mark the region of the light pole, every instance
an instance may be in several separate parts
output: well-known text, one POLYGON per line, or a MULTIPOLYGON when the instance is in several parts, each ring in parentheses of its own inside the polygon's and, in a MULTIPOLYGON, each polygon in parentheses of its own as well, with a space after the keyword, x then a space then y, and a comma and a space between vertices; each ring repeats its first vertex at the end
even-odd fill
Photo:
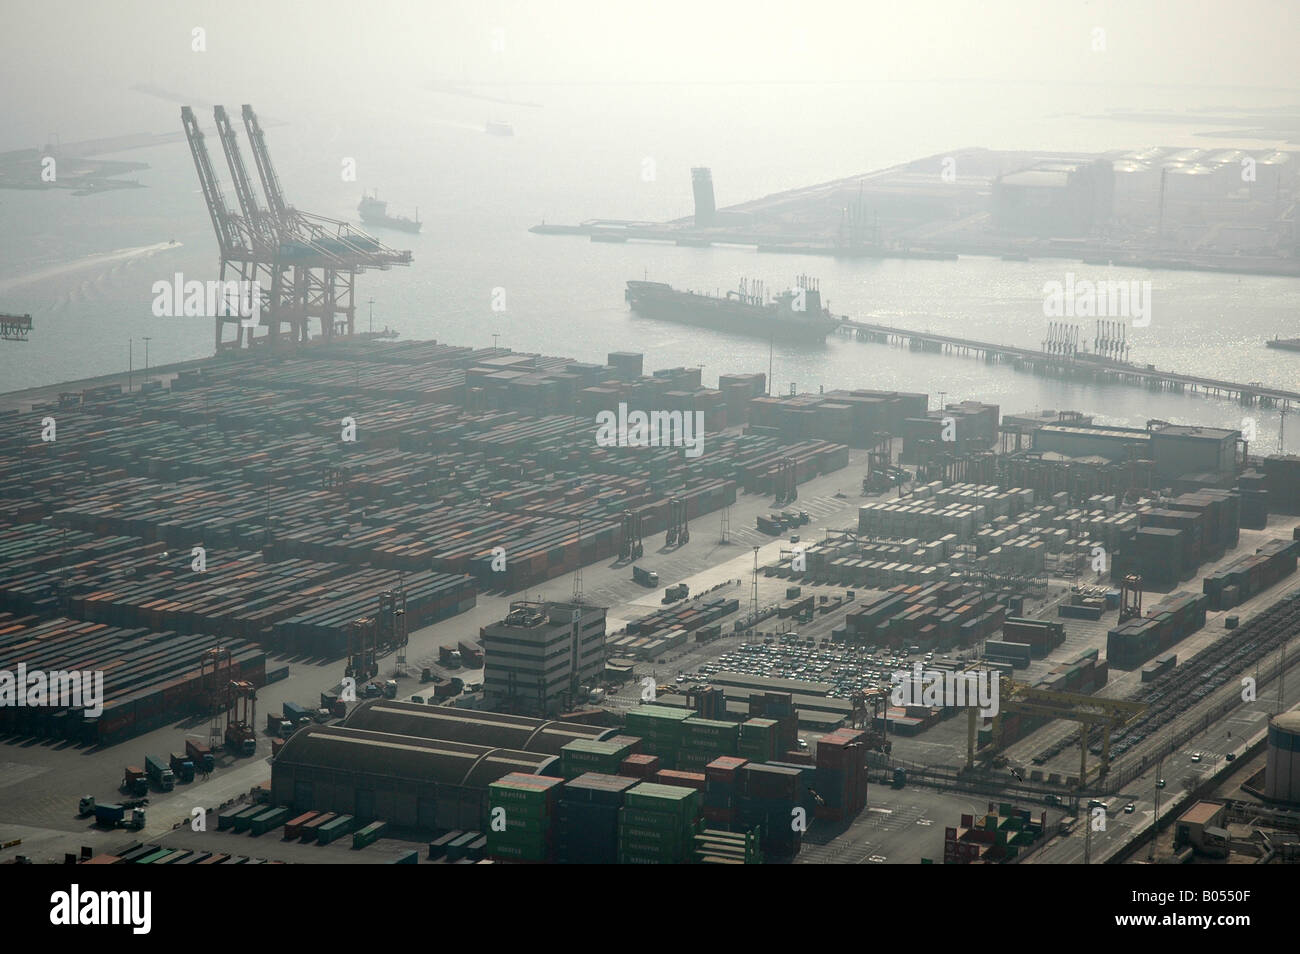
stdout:
POLYGON ((150 379, 149 376, 149 343, 151 340, 151 336, 143 336, 143 341, 144 339, 146 349, 145 362, 145 383, 148 384, 150 379))
POLYGON ((373 309, 374 297, 368 298, 369 312, 369 331, 372 336, 373 334, 373 309))
POLYGON ((129 338, 129 359, 128 382, 128 394, 133 391, 133 338, 129 338))

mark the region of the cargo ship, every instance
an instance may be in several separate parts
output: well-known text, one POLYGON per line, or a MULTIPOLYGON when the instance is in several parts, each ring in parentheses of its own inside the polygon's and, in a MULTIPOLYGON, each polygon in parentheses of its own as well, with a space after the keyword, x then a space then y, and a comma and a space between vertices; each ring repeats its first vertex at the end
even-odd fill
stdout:
POLYGON ((1274 339, 1268 339, 1265 343, 1268 348, 1298 352, 1300 352, 1300 338, 1284 339, 1276 336, 1274 339))
POLYGON ((761 282, 752 282, 742 279, 737 290, 728 292, 722 297, 676 290, 666 283, 646 281, 628 281, 625 297, 634 311, 646 317, 761 337, 792 341, 822 340, 839 324, 820 299, 819 281, 800 275, 796 286, 771 299, 761 282))
POLYGON ((373 196, 363 196, 358 208, 361 220, 363 224, 384 226, 418 234, 422 224, 418 218, 418 207, 416 211, 416 218, 412 219, 402 216, 391 216, 386 213, 387 203, 378 199, 377 194, 373 196))

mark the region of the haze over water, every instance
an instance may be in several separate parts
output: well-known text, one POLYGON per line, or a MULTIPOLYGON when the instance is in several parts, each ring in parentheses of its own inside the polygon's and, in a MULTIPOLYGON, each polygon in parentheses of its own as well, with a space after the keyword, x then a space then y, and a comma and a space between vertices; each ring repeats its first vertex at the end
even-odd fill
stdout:
MULTIPOLYGON (((1300 335, 1300 279, 1097 268, 1061 260, 849 261, 757 253, 751 248, 589 243, 585 238, 533 235, 530 225, 601 217, 660 220, 691 214, 690 166, 710 165, 720 206, 972 146, 1000 149, 1101 151, 1159 145, 1257 148, 1280 143, 1199 135, 1217 127, 1193 116, 1185 123, 1115 121, 1102 115, 1108 109, 1262 108, 1295 104, 1298 94, 1236 71, 1167 78, 1116 68, 1113 76, 1086 75, 1066 56, 1059 73, 982 69, 953 49, 947 72, 858 70, 827 20, 785 37, 793 51, 764 83, 761 65, 734 76, 676 70, 677 59, 638 59, 623 77, 611 68, 618 44, 584 74, 582 38, 567 34, 576 63, 528 63, 511 70, 490 61, 490 32, 499 20, 523 59, 544 47, 517 23, 517 8, 505 4, 484 17, 459 7, 451 15, 465 48, 458 61, 445 40, 424 65, 404 45, 401 71, 382 61, 386 33, 359 31, 353 56, 343 46, 335 72, 308 58, 301 83, 270 82, 257 69, 218 71, 215 27, 201 69, 188 66, 189 17, 159 21, 181 50, 136 63, 114 61, 110 81, 96 82, 92 64, 67 58, 58 88, 43 104, 29 96, 0 129, 0 149, 34 148, 55 131, 65 141, 131 133, 180 131, 179 103, 128 89, 135 82, 151 82, 193 103, 231 207, 236 203, 207 102, 256 107, 285 193, 301 209, 354 222, 360 194, 376 188, 395 214, 421 213, 420 236, 370 228, 386 245, 413 250, 413 266, 359 276, 358 329, 369 327, 367 298, 374 297, 374 327, 395 327, 405 337, 484 347, 493 344, 602 362, 609 351, 644 351, 647 369, 702 364, 707 385, 723 372, 768 370, 768 342, 637 318, 622 301, 625 281, 645 276, 698 290, 727 290, 745 275, 779 291, 801 273, 817 276, 835 314, 1036 348, 1046 334, 1042 287, 1072 271, 1087 277, 1152 281, 1151 326, 1128 330, 1132 361, 1165 369, 1300 389, 1300 354, 1265 349, 1264 338, 1300 335), (503 105, 434 92, 434 77, 457 81, 459 73, 542 108, 503 105), (512 123, 513 139, 483 134, 488 118, 512 123), (507 312, 490 310, 495 287, 506 290, 507 312), (339 175, 344 158, 357 160, 355 183, 339 175), (654 160, 655 180, 643 181, 646 158, 654 160)), ((119 154, 151 168, 127 175, 148 187, 78 198, 65 191, 0 191, 0 311, 32 313, 36 328, 29 343, 0 345, 0 389, 7 390, 126 370, 130 338, 140 369, 147 335, 153 365, 211 354, 211 320, 151 316, 151 285, 160 280, 217 278, 217 248, 188 147, 180 142, 119 154)), ((1277 448, 1276 412, 1125 387, 1094 388, 1022 374, 1003 366, 832 338, 803 350, 776 346, 773 390, 862 387, 895 388, 998 403, 1006 413, 1045 408, 1081 410, 1109 422, 1141 426, 1149 419, 1239 427, 1246 413, 1258 419, 1258 451, 1277 448)), ((1111 27, 1109 57, 1133 57, 1131 38, 1111 27)), ((233 62, 256 61, 256 49, 241 49, 233 62)), ((1082 338, 1092 341, 1092 320, 1079 318, 1082 338)))

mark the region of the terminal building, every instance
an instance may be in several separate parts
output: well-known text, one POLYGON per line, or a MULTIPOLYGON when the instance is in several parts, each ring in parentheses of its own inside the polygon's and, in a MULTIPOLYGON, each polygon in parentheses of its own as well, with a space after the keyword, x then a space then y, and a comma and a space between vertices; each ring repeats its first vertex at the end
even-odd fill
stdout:
POLYGON ((514 601, 505 619, 482 628, 480 634, 485 656, 484 687, 488 708, 515 713, 550 716, 574 707, 581 685, 593 685, 604 669, 606 609, 579 604, 514 601))

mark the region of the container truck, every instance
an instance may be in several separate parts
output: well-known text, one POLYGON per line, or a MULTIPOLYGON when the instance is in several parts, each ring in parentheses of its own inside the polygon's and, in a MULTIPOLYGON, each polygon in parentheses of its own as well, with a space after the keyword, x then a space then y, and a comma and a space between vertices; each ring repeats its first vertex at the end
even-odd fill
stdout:
POLYGON ((121 804, 97 804, 94 809, 96 824, 101 827, 108 828, 126 828, 134 830, 142 830, 145 823, 145 811, 141 808, 135 808, 128 810, 121 804))
POLYGON ((632 571, 634 581, 644 586, 653 588, 659 586, 659 577, 657 572, 649 571, 634 565, 632 571))
POLYGON ((208 746, 202 743, 191 740, 186 740, 186 754, 193 763, 196 769, 206 774, 212 772, 215 767, 215 760, 208 746))
POLYGON ((231 723, 226 729, 224 735, 225 742, 229 750, 240 756, 246 757, 253 756, 256 751, 256 739, 252 727, 244 723, 231 723))
POLYGON ((313 712, 305 707, 292 702, 286 701, 283 705, 283 716, 296 729, 313 722, 313 712))
POLYGON ((174 787, 174 775, 169 766, 160 759, 148 754, 145 761, 147 775, 150 782, 164 791, 172 791, 174 787))
POLYGON ((141 768, 134 766, 125 767, 122 789, 130 795, 135 796, 143 796, 148 794, 148 779, 145 773, 141 768))
POLYGON ((173 775, 183 783, 188 783, 194 781, 195 771, 195 765, 185 754, 173 752, 170 756, 169 764, 173 775))

